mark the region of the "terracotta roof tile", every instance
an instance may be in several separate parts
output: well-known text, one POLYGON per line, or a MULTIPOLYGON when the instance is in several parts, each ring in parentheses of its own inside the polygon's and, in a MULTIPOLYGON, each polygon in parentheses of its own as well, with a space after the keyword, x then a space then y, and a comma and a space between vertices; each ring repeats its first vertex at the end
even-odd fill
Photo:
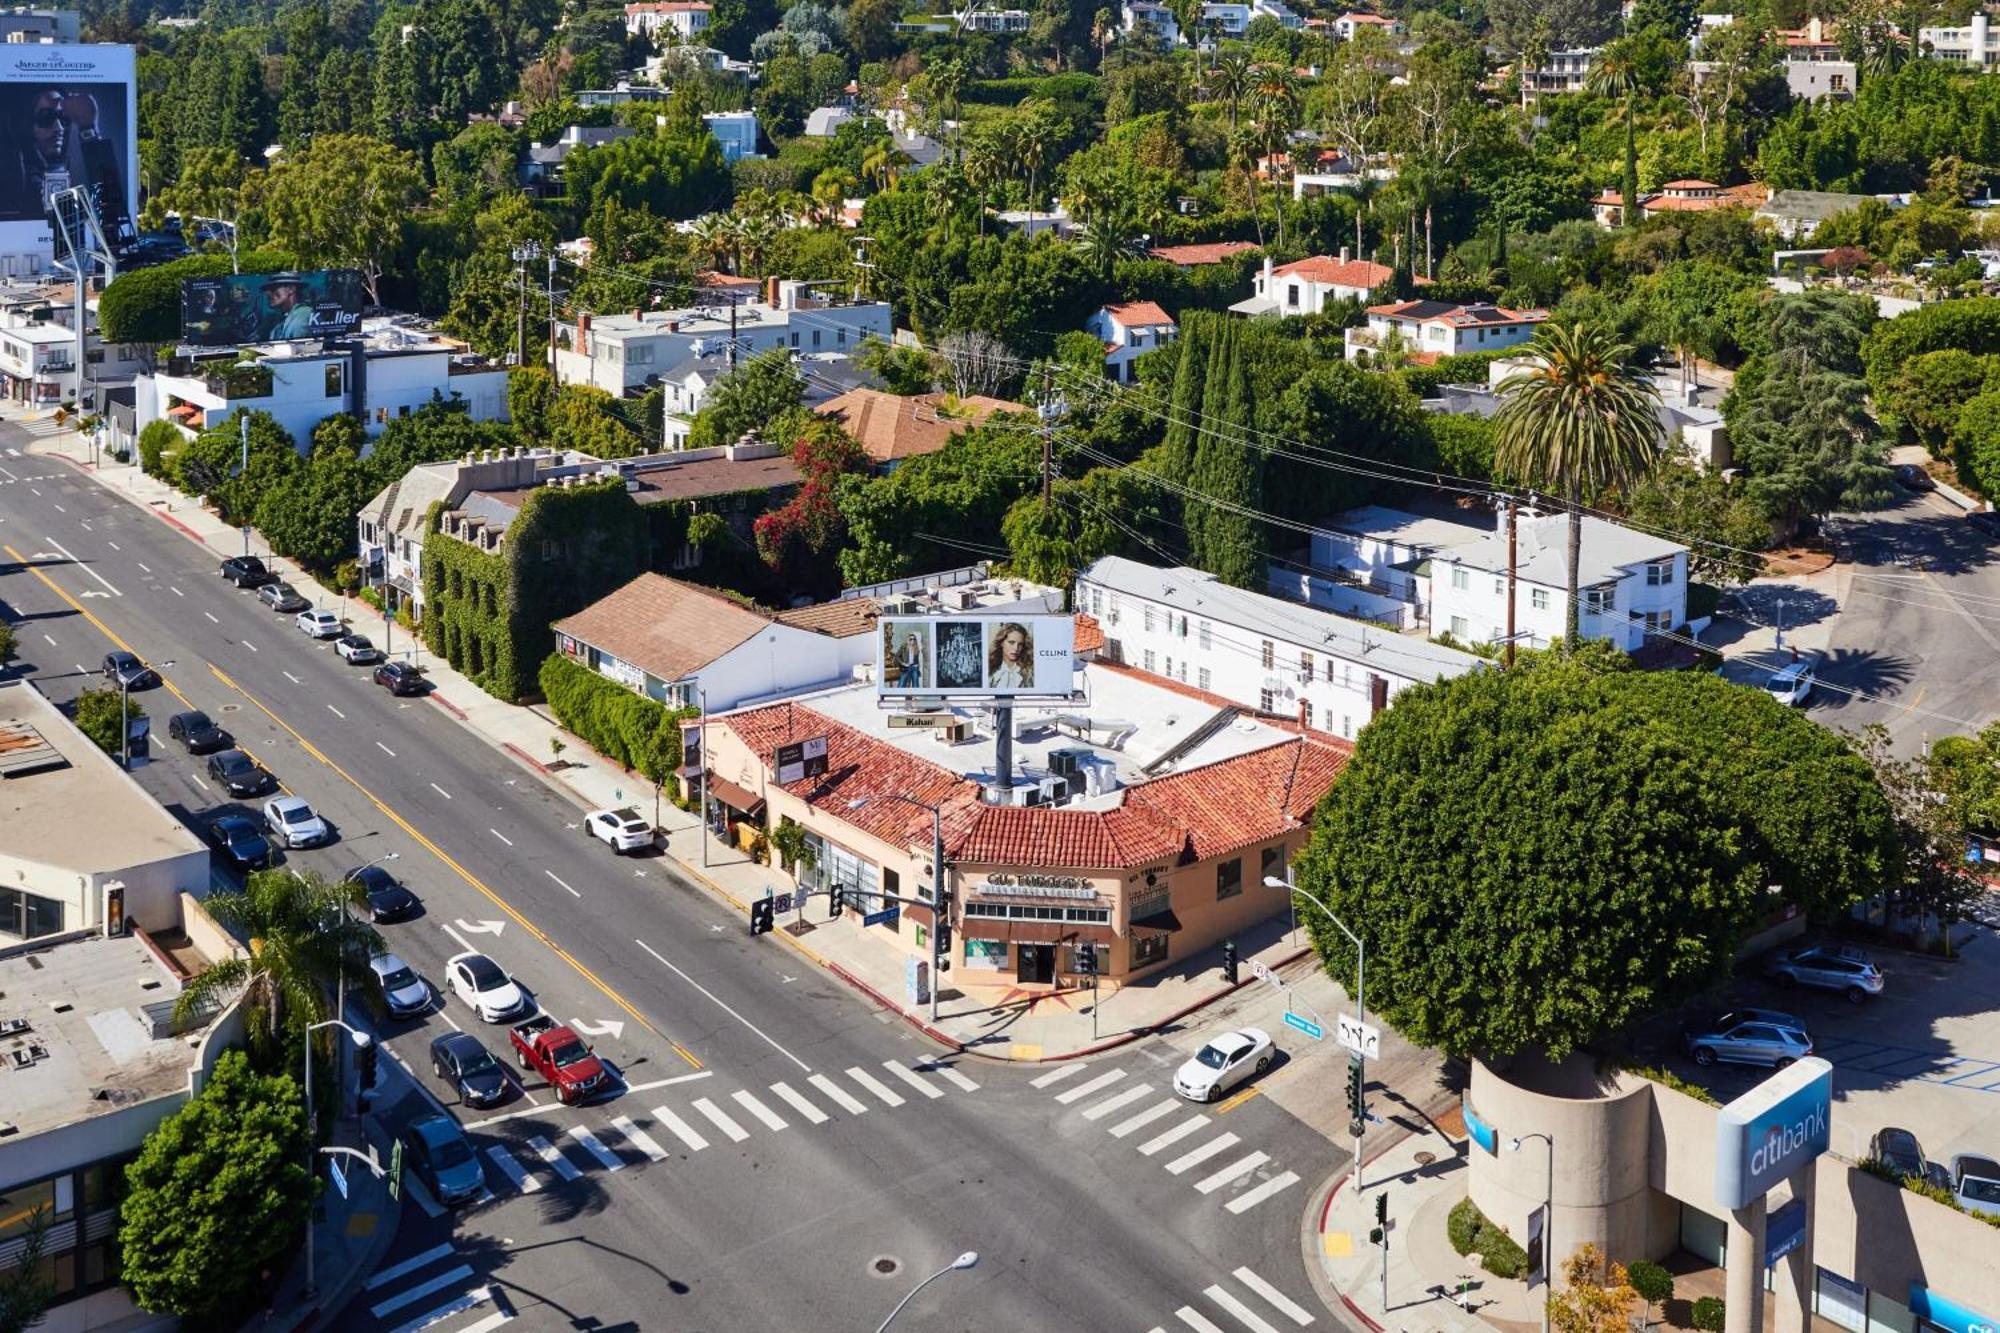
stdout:
POLYGON ((1220 263, 1232 257, 1259 249, 1255 242, 1235 241, 1156 247, 1148 252, 1151 257, 1185 267, 1200 266, 1220 263))
POLYGON ((1176 325, 1175 319, 1156 303, 1148 301, 1118 304, 1107 304, 1104 308, 1117 323, 1126 328, 1166 325, 1176 325))
POLYGON ((1105 637, 1097 620, 1087 613, 1077 613, 1074 618, 1075 626, 1072 650, 1076 653, 1101 652, 1105 642, 1105 637))
POLYGON ((1314 256, 1273 269, 1273 276, 1296 276, 1321 285, 1333 285, 1367 291, 1372 291, 1390 280, 1394 275, 1393 268, 1363 260, 1342 261, 1328 256, 1314 256))
POLYGON ((844 638, 871 632, 880 614, 880 605, 871 598, 855 597, 780 611, 775 618, 782 624, 837 638, 844 638))
POLYGON ((885 463, 936 452, 953 436, 1001 412, 1027 411, 1021 404, 975 394, 955 399, 937 393, 902 397, 866 387, 856 388, 817 406, 816 413, 838 420, 875 463, 885 463))

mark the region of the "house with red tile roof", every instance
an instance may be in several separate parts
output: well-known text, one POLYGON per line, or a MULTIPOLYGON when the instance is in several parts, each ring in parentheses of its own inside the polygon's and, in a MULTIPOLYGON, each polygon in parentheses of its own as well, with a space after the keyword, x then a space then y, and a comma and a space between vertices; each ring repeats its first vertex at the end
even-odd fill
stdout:
POLYGON ((1254 280, 1254 295, 1229 307, 1231 311, 1249 316, 1272 315, 1287 317, 1321 314, 1330 306, 1349 300, 1368 301, 1393 278, 1393 270, 1388 266, 1351 257, 1348 248, 1342 247, 1337 257, 1319 255, 1275 267, 1268 257, 1254 280))
POLYGON ((1249 241, 1229 241, 1156 247, 1148 251, 1149 257, 1171 263, 1183 268, 1198 267, 1219 264, 1258 250, 1257 244, 1249 241))
POLYGON ((1502 349, 1531 340, 1539 326, 1548 319, 1549 311, 1538 309, 1514 310, 1487 303, 1464 304, 1431 300, 1413 300, 1366 307, 1367 327, 1345 330, 1345 354, 1349 361, 1361 361, 1377 355, 1393 339, 1399 339, 1405 352, 1424 364, 1442 357, 1502 349))
MULTIPOLYGON (((1638 206, 1646 219, 1676 213, 1704 212, 1736 207, 1755 210, 1769 199, 1769 188, 1757 182, 1727 187, 1699 179, 1669 181, 1654 192, 1641 194, 1638 206)), ((1591 201, 1599 226, 1611 228, 1623 225, 1624 199, 1621 190, 1607 189, 1591 201)))
POLYGON ((1171 342, 1178 335, 1178 325, 1174 318, 1153 301, 1104 305, 1090 317, 1086 329, 1104 345, 1105 376, 1119 383, 1130 383, 1133 377, 1133 365, 1139 357, 1171 342))

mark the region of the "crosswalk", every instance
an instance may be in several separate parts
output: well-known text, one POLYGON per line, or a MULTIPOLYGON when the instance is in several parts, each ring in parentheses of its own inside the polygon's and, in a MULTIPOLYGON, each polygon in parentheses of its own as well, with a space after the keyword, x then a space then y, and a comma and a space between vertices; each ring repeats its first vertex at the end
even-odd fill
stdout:
POLYGON ((490 1283, 481 1283, 478 1275, 453 1243, 445 1242, 373 1274, 364 1285, 358 1304, 365 1306, 368 1315, 390 1333, 421 1333, 424 1329, 442 1333, 492 1333, 516 1317, 504 1294, 490 1283))
POLYGON ((1169 1327, 1200 1333, 1229 1333, 1233 1330, 1245 1330, 1249 1333, 1283 1333, 1287 1327, 1309 1327, 1315 1320, 1310 1310, 1246 1266, 1238 1266, 1230 1275, 1235 1285, 1222 1281, 1211 1283, 1201 1292, 1201 1303, 1192 1300, 1173 1311, 1173 1325, 1157 1324, 1147 1333, 1169 1333, 1169 1327))
POLYGON ((1101 1125, 1114 1140, 1131 1141, 1139 1156, 1155 1161, 1168 1175, 1188 1180, 1199 1195, 1224 1198, 1226 1211, 1238 1216, 1299 1185, 1300 1178, 1294 1171, 1278 1169, 1268 1154, 1243 1143, 1235 1132, 1219 1131, 1211 1115, 1121 1068, 1101 1068, 1072 1063, 1059 1065, 1029 1081, 1031 1088, 1046 1094, 1060 1107, 1074 1109, 1084 1122, 1101 1125))

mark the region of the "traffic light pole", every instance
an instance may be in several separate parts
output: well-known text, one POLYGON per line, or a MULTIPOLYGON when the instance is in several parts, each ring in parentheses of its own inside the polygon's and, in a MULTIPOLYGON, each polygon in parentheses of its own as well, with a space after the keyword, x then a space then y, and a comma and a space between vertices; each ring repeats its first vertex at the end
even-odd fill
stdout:
MULTIPOLYGON (((1289 876, 1282 878, 1272 876, 1265 879, 1266 886, 1286 889, 1289 893, 1305 897, 1323 913, 1347 938, 1357 949, 1357 984, 1355 1000, 1359 1021, 1366 1024, 1365 978, 1366 952, 1365 941, 1349 928, 1326 904, 1313 894, 1298 887, 1289 876)), ((1365 1099, 1358 1094, 1352 1109, 1353 1165, 1351 1188, 1358 1192, 1362 1188, 1361 1175, 1365 1127, 1365 1099)), ((1360 1071, 1360 1086, 1365 1092, 1366 1072, 1366 1058, 1356 1053, 1354 1062, 1360 1071)))

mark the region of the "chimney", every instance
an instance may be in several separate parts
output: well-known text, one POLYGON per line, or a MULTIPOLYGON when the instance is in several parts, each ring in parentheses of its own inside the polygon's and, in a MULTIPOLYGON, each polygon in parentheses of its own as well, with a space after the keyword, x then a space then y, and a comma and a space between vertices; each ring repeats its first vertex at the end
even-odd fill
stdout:
POLYGON ((680 326, 680 321, 676 319, 671 319, 666 322, 666 331, 670 333, 678 333, 680 326))
POLYGON ((774 276, 767 276, 764 281, 764 300, 765 304, 775 309, 779 302, 779 279, 774 276))
POLYGON ((580 312, 577 318, 576 333, 576 350, 578 354, 586 356, 590 355, 589 334, 591 327, 592 315, 587 312, 580 312))
POLYGON ((1339 250, 1339 261, 1343 264, 1350 262, 1351 254, 1350 247, 1343 245, 1339 250))
POLYGON ((644 313, 643 308, 634 307, 632 311, 632 317, 635 322, 643 323, 644 313))
POLYGON ((1267 290, 1273 278, 1274 264, 1272 258, 1267 254, 1263 259, 1261 272, 1260 285, 1267 290))

